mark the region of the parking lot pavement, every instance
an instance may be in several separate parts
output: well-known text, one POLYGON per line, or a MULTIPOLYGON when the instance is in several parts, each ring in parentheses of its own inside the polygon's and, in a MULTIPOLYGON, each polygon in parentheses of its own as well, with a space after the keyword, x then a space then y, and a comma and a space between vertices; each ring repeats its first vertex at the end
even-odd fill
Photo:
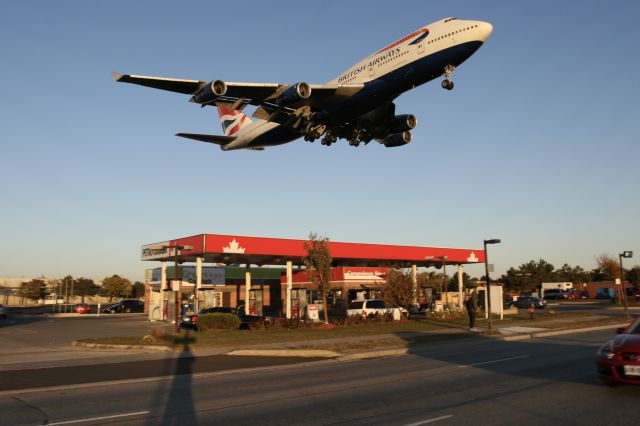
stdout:
POLYGON ((0 371, 17 369, 67 365, 71 363, 82 364, 98 364, 107 360, 111 362, 126 361, 132 359, 156 359, 168 356, 156 352, 123 350, 104 350, 98 351, 72 346, 73 341, 84 338, 114 336, 141 336, 150 333, 155 326, 165 327, 165 325, 156 325, 147 321, 147 317, 143 315, 130 314, 124 315, 80 316, 64 317, 41 315, 13 316, 0 322, 0 371))

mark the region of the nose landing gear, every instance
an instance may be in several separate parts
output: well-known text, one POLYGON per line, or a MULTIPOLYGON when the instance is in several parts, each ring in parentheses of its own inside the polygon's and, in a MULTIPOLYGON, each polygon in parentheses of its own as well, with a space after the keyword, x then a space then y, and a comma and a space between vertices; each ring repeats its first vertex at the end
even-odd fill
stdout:
POLYGON ((443 80, 441 84, 442 88, 446 89, 447 90, 452 90, 454 87, 454 83, 451 78, 451 75, 455 69, 455 66, 451 65, 447 65, 444 69, 444 72, 445 80, 443 80))

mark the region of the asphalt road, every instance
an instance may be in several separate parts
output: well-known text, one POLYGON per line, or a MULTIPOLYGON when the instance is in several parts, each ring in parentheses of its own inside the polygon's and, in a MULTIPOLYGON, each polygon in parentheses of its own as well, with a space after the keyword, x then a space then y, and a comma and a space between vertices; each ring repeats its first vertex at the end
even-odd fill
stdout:
POLYGON ((439 424, 446 425, 536 425, 540 424, 621 425, 637 424, 637 407, 640 388, 626 386, 611 388, 600 384, 595 377, 594 356, 597 347, 611 336, 611 331, 574 334, 543 339, 509 342, 480 337, 414 349, 410 355, 357 361, 319 361, 301 364, 197 373, 187 357, 179 367, 184 374, 105 384, 81 385, 64 388, 2 393, 0 397, 0 425, 47 424, 125 424, 138 425, 251 424, 290 425, 294 424, 405 425, 439 424))

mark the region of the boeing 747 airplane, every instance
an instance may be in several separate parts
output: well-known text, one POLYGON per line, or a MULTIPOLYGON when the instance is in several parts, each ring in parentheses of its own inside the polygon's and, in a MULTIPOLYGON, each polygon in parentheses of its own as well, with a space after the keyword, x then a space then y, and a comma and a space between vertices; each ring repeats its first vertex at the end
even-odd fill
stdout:
POLYGON ((450 91, 454 86, 451 76, 455 69, 479 49, 492 33, 492 24, 485 22, 447 18, 425 26, 368 56, 326 84, 312 84, 301 82, 292 84, 227 82, 220 80, 206 81, 132 75, 113 74, 115 80, 190 95, 190 101, 205 106, 217 106, 225 135, 178 133, 177 136, 220 145, 222 150, 248 149, 259 150, 293 141, 301 137, 311 142, 322 137, 322 145, 329 146, 340 138, 348 140, 350 145, 355 146, 375 139, 386 147, 399 147, 411 142, 411 131, 418 122, 413 114, 396 115, 394 100, 402 93, 444 75, 441 86, 450 91), (247 105, 255 106, 254 121, 242 112, 247 105))

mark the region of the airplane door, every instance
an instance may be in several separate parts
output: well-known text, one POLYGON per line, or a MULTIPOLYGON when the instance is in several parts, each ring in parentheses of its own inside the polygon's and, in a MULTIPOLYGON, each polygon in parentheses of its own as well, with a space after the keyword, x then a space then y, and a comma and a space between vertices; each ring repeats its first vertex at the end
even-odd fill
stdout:
POLYGON ((422 42, 418 44, 417 53, 422 54, 420 53, 424 53, 425 49, 425 44, 426 43, 422 42))
POLYGON ((370 77, 374 77, 375 75, 375 66, 370 66, 369 71, 369 75, 370 77))

